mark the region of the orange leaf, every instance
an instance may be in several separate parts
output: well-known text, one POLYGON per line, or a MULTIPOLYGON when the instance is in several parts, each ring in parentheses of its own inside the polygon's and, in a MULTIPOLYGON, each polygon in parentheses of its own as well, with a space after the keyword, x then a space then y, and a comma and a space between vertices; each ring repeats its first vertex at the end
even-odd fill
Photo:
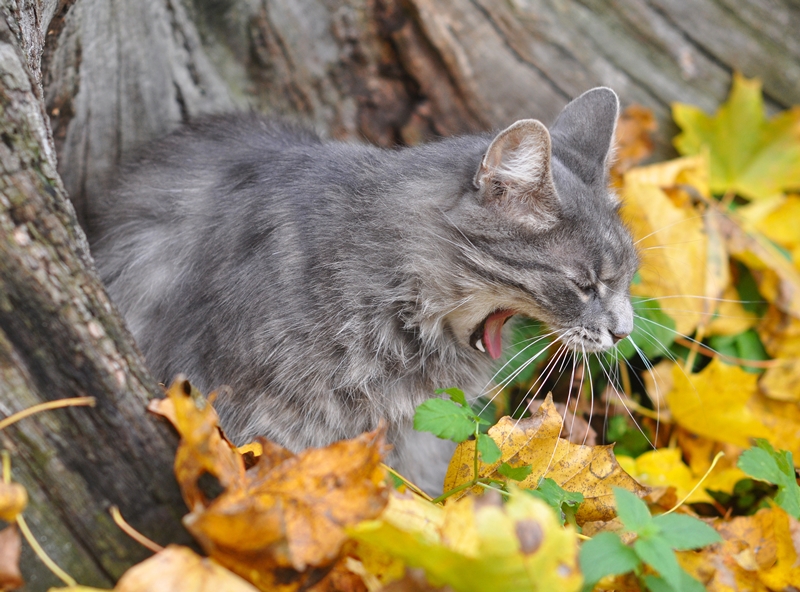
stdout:
POLYGON ((173 545, 128 570, 122 577, 114 589, 117 592, 256 592, 256 588, 238 576, 218 565, 211 559, 201 557, 188 548, 173 545))
POLYGON ((184 518, 185 525, 210 555, 228 568, 248 579, 262 590, 293 590, 308 585, 328 571, 338 558, 342 545, 347 539, 344 528, 379 515, 387 501, 381 457, 384 447, 384 428, 319 449, 310 449, 295 455, 262 439, 263 453, 256 465, 248 471, 245 487, 228 489, 207 507, 198 507, 184 518))

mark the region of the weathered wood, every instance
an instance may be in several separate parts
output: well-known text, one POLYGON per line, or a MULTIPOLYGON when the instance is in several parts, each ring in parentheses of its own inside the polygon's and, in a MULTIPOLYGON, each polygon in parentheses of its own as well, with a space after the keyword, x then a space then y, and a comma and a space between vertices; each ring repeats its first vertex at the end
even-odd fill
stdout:
MULTIPOLYGON (((93 272, 86 241, 75 219, 84 219, 107 190, 115 163, 145 142, 202 113, 250 107, 309 122, 332 137, 365 139, 386 146, 506 125, 516 118, 535 117, 550 122, 569 98, 601 83, 615 88, 625 104, 637 102, 653 109, 662 127, 657 157, 670 154, 670 103, 683 100, 712 111, 727 94, 733 69, 763 78, 768 108, 774 111, 800 102, 800 4, 787 0, 125 0, 0 0, 0 256, 0 413, 8 414, 39 401, 88 394, 98 397, 98 408, 55 411, 28 420, 0 435, 2 445, 14 451, 14 476, 28 487, 33 502, 26 514, 50 554, 84 584, 107 585, 144 552, 109 523, 106 505, 115 502, 136 527, 161 542, 187 540, 177 521, 184 509, 171 475, 173 436, 163 424, 142 414, 144 401, 158 390, 93 272), (78 213, 68 204, 56 166, 60 172, 78 213)), ((25 567, 32 591, 56 583, 26 550, 25 567)))
MULTIPOLYGON (((654 110, 662 128, 657 156, 672 154, 668 139, 675 131, 670 115, 671 102, 689 102, 711 111, 727 96, 733 69, 763 78, 768 107, 773 111, 800 102, 800 43, 795 33, 800 25, 800 7, 796 2, 763 0, 455 0, 265 0, 248 4, 231 0, 193 0, 207 28, 210 53, 229 57, 215 63, 225 70, 233 62, 244 66, 253 104, 266 111, 296 114, 339 137, 365 137, 379 143, 424 139, 432 133, 448 135, 478 128, 499 128, 518 118, 533 117, 552 121, 568 99, 598 84, 614 87, 625 104, 640 103, 654 110)), ((239 90, 248 92, 240 77, 239 90)))
MULTIPOLYGON (((176 437, 161 421, 145 414, 146 401, 160 389, 148 374, 127 330, 111 305, 92 266, 84 238, 55 169, 54 153, 37 87, 37 77, 28 67, 28 57, 38 52, 26 46, 41 43, 41 36, 26 34, 19 23, 35 22, 35 6, 3 2, 0 23, 0 320, 0 414, 6 416, 40 402, 89 394, 97 398, 97 407, 55 411, 28 418, 1 433, 2 446, 12 452, 13 478, 26 487, 32 500, 26 515, 36 536, 53 559, 83 584, 109 585, 127 568, 149 554, 114 525, 106 510, 115 503, 137 528, 160 541, 189 540, 179 521, 185 509, 171 471, 176 437)), ((58 583, 26 548, 22 563, 29 590, 43 590, 58 583)))
POLYGON ((182 122, 201 113, 232 110, 233 104, 226 87, 206 58, 196 32, 180 0, 77 0, 63 18, 55 19, 48 28, 48 46, 45 53, 44 73, 47 105, 59 154, 59 171, 81 221, 89 215, 91 204, 108 190, 109 174, 120 158, 145 141, 169 132, 182 122))

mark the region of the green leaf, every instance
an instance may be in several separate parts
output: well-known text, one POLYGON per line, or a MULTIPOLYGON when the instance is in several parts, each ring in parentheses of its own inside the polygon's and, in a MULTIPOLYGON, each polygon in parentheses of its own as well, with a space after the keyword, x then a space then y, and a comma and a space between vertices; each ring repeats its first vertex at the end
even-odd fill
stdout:
POLYGON ((737 465, 744 472, 755 479, 772 483, 778 486, 778 492, 775 498, 775 502, 788 513, 796 518, 800 519, 800 488, 796 480, 792 453, 786 450, 776 451, 769 442, 763 439, 756 439, 756 447, 744 451, 740 456, 737 465))
POLYGON ((673 117, 683 132, 673 141, 680 154, 693 155, 709 148, 711 171, 710 182, 712 192, 720 194, 731 190, 748 199, 767 198, 793 188, 800 187, 800 108, 795 107, 766 120, 760 81, 747 79, 735 73, 729 98, 712 117, 695 107, 681 104, 673 104, 673 117))
POLYGON ((464 393, 461 389, 454 387, 448 387, 450 388, 438 389, 434 392, 437 394, 447 394, 451 400, 465 407, 469 407, 464 393))
MULTIPOLYGON (((765 360, 769 359, 760 338, 755 330, 750 329, 741 333, 728 336, 712 336, 709 340, 709 346, 720 353, 728 356, 751 360, 765 360)), ((746 371, 755 374, 760 374, 762 370, 748 366, 740 366, 746 371)))
POLYGON ((573 516, 580 505, 585 499, 582 493, 578 492, 570 492, 563 489, 552 478, 542 478, 539 483, 537 489, 533 490, 525 490, 531 495, 540 499, 552 507, 561 518, 562 524, 567 520, 569 516, 573 516))
MULTIPOLYGON (((616 347, 620 355, 627 359, 637 354, 634 343, 644 355, 650 359, 665 355, 677 335, 675 331, 676 325, 675 321, 663 311, 656 300, 635 297, 631 299, 634 310, 634 328, 629 339, 622 340, 616 347)), ((616 359, 612 354, 607 354, 612 361, 616 363, 616 359)))
POLYGON ((681 569, 681 587, 677 590, 671 586, 661 577, 649 575, 643 578, 646 588, 652 592, 705 592, 705 588, 700 582, 696 580, 689 574, 681 569))
POLYGON ((525 465, 518 467, 513 467, 506 462, 504 462, 497 469, 498 473, 510 479, 517 481, 522 481, 531 474, 533 469, 531 465, 525 465))
POLYGON ((459 443, 468 439, 475 431, 475 425, 471 411, 451 401, 443 399, 430 399, 417 407, 414 418, 414 429, 432 433, 438 437, 459 443))
POLYGON ((681 590, 682 572, 674 553, 667 541, 657 536, 651 537, 643 537, 636 540, 633 548, 640 559, 658 572, 666 581, 669 585, 677 591, 681 590))
POLYGON ((625 574, 637 568, 641 562, 634 551, 623 543, 616 534, 609 532, 601 532, 581 545, 579 557, 579 564, 585 580, 585 589, 591 589, 595 583, 606 576, 625 574))
POLYGON ((616 503, 617 515, 629 531, 641 534, 645 531, 647 527, 652 525, 652 518, 646 504, 637 496, 633 493, 621 488, 614 487, 613 491, 616 503))
POLYGON ((492 464, 501 458, 501 451, 493 439, 489 436, 485 434, 479 434, 477 438, 477 444, 478 452, 480 453, 482 462, 486 464, 492 464))
POLYGON ((627 415, 616 415, 608 418, 608 425, 606 433, 606 441, 615 443, 614 450, 615 456, 630 456, 634 458, 651 449, 650 440, 647 438, 651 436, 649 428, 644 424, 638 426, 629 419, 627 415))
POLYGON ((713 543, 722 541, 721 536, 711 527, 705 523, 691 516, 678 514, 665 514, 653 518, 654 523, 660 531, 658 536, 666 541, 675 550, 686 550, 697 549, 713 543))

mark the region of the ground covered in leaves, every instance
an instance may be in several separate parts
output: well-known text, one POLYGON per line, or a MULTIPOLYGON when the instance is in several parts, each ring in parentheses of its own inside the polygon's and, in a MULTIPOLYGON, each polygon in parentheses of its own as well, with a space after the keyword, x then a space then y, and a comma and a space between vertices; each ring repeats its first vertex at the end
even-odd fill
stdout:
MULTIPOLYGON (((759 82, 735 76, 729 99, 713 116, 681 103, 672 108, 681 133, 673 140, 681 158, 644 166, 654 128, 652 115, 633 106, 621 118, 613 181, 623 199, 622 213, 636 238, 643 262, 633 284, 636 331, 611 354, 582 359, 547 341, 544 329, 534 322, 519 324, 493 393, 464 394, 454 385, 418 409, 414 427, 458 443, 439 498, 432 500, 381 462, 386 450, 383 429, 296 455, 264 439, 238 449, 223 437, 211 402, 181 379, 171 386, 165 399, 152 402, 150 410, 167 418, 182 436, 174 469, 189 511, 183 521, 207 556, 174 545, 163 549, 133 532, 155 555, 125 573, 116 592, 274 591, 358 592, 530 590, 775 591, 800 589, 800 498, 795 459, 800 459, 800 193, 800 126, 800 107, 766 118, 759 82), (221 493, 212 499, 201 484, 211 476, 221 493)), ((10 590, 23 584, 17 568, 21 535, 34 539, 24 522, 25 489, 11 482, 6 455, 0 494, 0 519, 15 523, 0 532, 0 588, 10 590)), ((72 592, 89 591, 59 573, 72 592)))

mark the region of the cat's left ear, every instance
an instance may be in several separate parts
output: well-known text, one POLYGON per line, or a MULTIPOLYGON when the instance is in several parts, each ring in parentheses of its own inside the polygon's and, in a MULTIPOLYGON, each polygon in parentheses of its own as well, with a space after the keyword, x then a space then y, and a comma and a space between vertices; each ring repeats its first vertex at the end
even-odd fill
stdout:
POLYGON ((547 129, 539 120, 528 119, 518 121, 497 135, 485 153, 474 179, 474 185, 479 191, 484 204, 490 204, 528 216, 535 225, 545 228, 556 221, 558 206, 558 198, 551 174, 551 139, 547 129))
POLYGON ((568 104, 551 127, 552 145, 553 155, 589 185, 600 183, 607 184, 607 171, 610 164, 615 129, 619 112, 619 99, 614 91, 606 87, 599 87, 588 91, 568 104))

